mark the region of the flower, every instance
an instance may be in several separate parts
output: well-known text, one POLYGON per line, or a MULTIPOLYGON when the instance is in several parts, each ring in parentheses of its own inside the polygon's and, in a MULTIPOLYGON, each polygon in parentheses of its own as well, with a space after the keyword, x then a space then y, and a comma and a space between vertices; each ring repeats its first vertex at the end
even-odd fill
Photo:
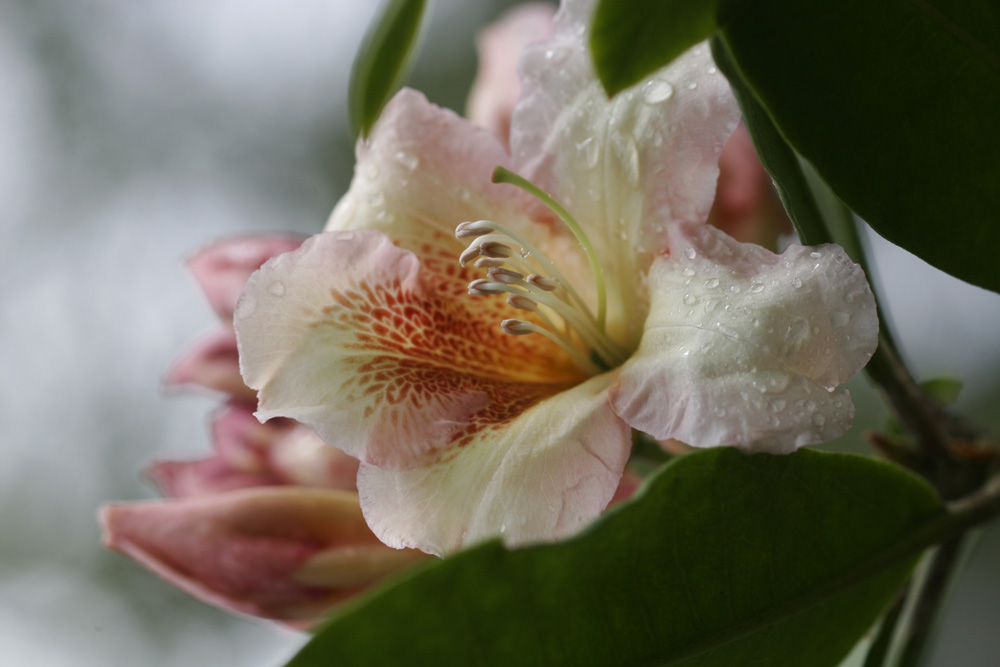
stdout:
POLYGON ((848 393, 836 387, 860 369, 874 351, 877 327, 872 296, 861 270, 837 246, 791 247, 781 255, 735 241, 704 222, 712 205, 720 148, 739 120, 729 88, 701 44, 635 87, 607 101, 590 69, 585 36, 592 2, 564 2, 552 40, 526 48, 521 61, 523 92, 511 123, 510 154, 487 132, 405 89, 388 104, 368 141, 359 144, 355 180, 333 213, 326 232, 269 261, 251 277, 234 313, 243 377, 259 394, 258 418, 291 417, 312 427, 324 440, 361 460, 357 486, 366 521, 383 543, 441 554, 498 534, 512 545, 567 536, 603 511, 615 491, 629 453, 632 428, 699 447, 730 445, 753 451, 785 452, 843 434, 854 414, 848 393), (500 170, 498 184, 489 178, 498 164, 531 180, 500 170))
POLYGON ((196 384, 230 394, 229 401, 215 416, 212 427, 214 455, 197 461, 159 461, 147 473, 169 499, 160 501, 111 504, 100 511, 105 545, 127 555, 180 588, 206 602, 235 611, 301 625, 314 623, 332 606, 364 590, 382 578, 424 558, 420 551, 388 549, 371 533, 361 514, 355 483, 358 461, 328 446, 304 426, 280 418, 262 425, 251 414, 257 395, 241 382, 231 318, 236 300, 249 275, 269 257, 296 248, 302 239, 282 236, 257 236, 224 240, 197 253, 188 265, 222 322, 221 327, 180 357, 167 374, 167 385, 196 384))

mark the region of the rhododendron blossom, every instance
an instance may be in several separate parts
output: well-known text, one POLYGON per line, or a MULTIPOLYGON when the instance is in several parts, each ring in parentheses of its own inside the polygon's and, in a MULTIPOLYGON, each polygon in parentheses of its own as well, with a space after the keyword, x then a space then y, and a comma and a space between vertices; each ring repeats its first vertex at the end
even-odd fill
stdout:
POLYGON ((865 364, 875 348, 877 325, 873 300, 862 271, 837 246, 791 247, 780 255, 732 239, 704 222, 712 205, 721 147, 738 122, 737 105, 703 44, 609 102, 593 75, 585 44, 591 1, 564 2, 551 40, 527 47, 521 60, 522 94, 511 121, 509 154, 492 134, 404 89, 387 106, 368 140, 360 143, 355 178, 323 233, 270 261, 252 276, 235 310, 242 376, 259 394, 258 418, 292 417, 311 426, 326 441, 362 461, 357 479, 361 505, 372 531, 387 544, 440 554, 497 535, 514 544, 567 536, 603 511, 616 490, 630 451, 633 427, 660 439, 675 438, 695 447, 730 445, 753 451, 780 452, 838 437, 854 416, 850 396, 838 387, 865 364))

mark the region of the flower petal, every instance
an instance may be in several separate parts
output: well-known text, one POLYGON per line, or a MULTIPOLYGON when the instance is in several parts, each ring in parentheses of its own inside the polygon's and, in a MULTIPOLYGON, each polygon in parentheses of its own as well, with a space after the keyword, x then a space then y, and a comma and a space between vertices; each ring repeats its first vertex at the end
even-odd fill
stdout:
POLYGON ((224 239, 200 250, 188 260, 188 267, 205 294, 211 306, 225 322, 231 319, 238 297, 250 275, 271 257, 293 250, 304 241, 302 237, 290 235, 256 235, 224 239))
POLYGON ((162 577, 205 602, 251 615, 290 620, 315 619, 332 605, 363 590, 368 584, 420 558, 419 553, 395 551, 381 545, 366 527, 354 494, 348 492, 308 490, 286 487, 231 492, 205 498, 110 505, 100 511, 106 545, 129 556, 162 577), (344 570, 339 580, 331 574, 323 580, 316 571, 324 562, 338 562, 344 570))
POLYGON ((146 474, 165 496, 172 498, 184 498, 214 495, 239 489, 276 485, 281 482, 268 472, 250 472, 232 467, 223 457, 216 456, 193 461, 156 461, 146 470, 146 474))
POLYGON ((391 546, 416 548, 440 555, 500 534, 511 545, 550 540, 570 535, 601 513, 616 492, 631 445, 630 429, 608 407, 606 389, 613 377, 608 373, 547 399, 492 429, 483 430, 461 446, 445 450, 437 459, 422 467, 398 472, 362 464, 357 481, 366 520, 381 540, 391 546))
POLYGON ((527 3, 515 6, 479 33, 476 40, 479 63, 478 70, 467 103, 467 117, 475 123, 489 129, 504 145, 508 145, 512 112, 519 98, 521 87, 516 65, 521 52, 529 44, 549 38, 553 32, 554 6, 546 3, 527 3))
MULTIPOLYGON (((457 264, 422 264, 413 253, 396 247, 383 233, 367 230, 327 232, 310 239, 299 249, 268 262, 250 280, 235 313, 243 375, 249 385, 260 390, 257 417, 290 416, 312 427, 325 441, 364 461, 390 467, 413 467, 475 426, 473 418, 490 421, 492 412, 525 407, 579 379, 579 374, 554 344, 539 336, 508 336, 497 326, 510 308, 499 299, 472 298, 465 293, 457 264)), ((425 254, 434 254, 429 242, 425 254)))
POLYGON ((527 47, 521 61, 523 95, 513 115, 511 137, 515 169, 554 195, 578 219, 597 248, 609 285, 609 332, 628 347, 634 343, 645 311, 645 287, 640 280, 657 252, 666 247, 666 225, 674 221, 705 222, 714 199, 720 150, 740 117, 726 79, 715 68, 706 43, 696 46, 650 77, 608 101, 594 73, 586 40, 594 0, 565 1, 557 17, 554 39, 527 47))
POLYGON ((237 343, 235 334, 231 327, 224 326, 197 341, 176 360, 171 365, 163 381, 169 387, 196 385, 228 394, 235 399, 252 404, 256 399, 256 392, 246 386, 240 373, 237 343))
POLYGON ((670 229, 671 255, 654 263, 649 278, 653 301, 639 350, 620 372, 619 385, 612 389, 612 406, 629 424, 659 439, 675 438, 694 446, 734 445, 755 451, 786 452, 803 445, 827 441, 844 433, 853 419, 853 406, 847 391, 834 388, 862 368, 876 349, 878 326, 873 297, 860 267, 851 262, 839 245, 805 247, 794 245, 779 256, 759 247, 737 242, 708 225, 678 224, 670 229))
POLYGON ((154 463, 147 471, 147 475, 168 497, 191 497, 207 495, 243 488, 263 486, 292 485, 356 491, 357 460, 326 444, 310 430, 289 420, 274 419, 262 424, 254 417, 251 409, 238 402, 227 406, 215 416, 212 427, 215 456, 196 461, 162 461, 154 463))

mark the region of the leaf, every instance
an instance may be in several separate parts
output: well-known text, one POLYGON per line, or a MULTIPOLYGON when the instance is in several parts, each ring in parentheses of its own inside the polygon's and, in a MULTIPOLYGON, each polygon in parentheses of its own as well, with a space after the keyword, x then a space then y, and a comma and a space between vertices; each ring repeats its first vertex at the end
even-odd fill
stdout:
POLYGON ((636 83, 678 56, 691 46, 709 37, 716 29, 715 0, 606 0, 599 3, 593 18, 591 32, 591 48, 599 78, 608 94, 613 95, 636 83))
POLYGON ((651 72, 703 36, 705 17, 712 17, 739 73, 788 143, 813 165, 841 199, 886 238, 957 278, 1000 292, 1000 273, 995 268, 995 249, 1000 246, 1000 159, 1000 22, 1000 5, 993 0, 886 0, 879 2, 762 0, 752 3, 693 2, 679 16, 678 26, 698 25, 697 29, 663 31, 662 40, 676 39, 675 43, 652 45, 656 31, 651 27, 637 28, 644 21, 662 20, 652 0, 603 0, 597 11, 592 42, 598 71, 610 91, 651 72), (624 22, 616 29, 610 27, 616 19, 624 22))
POLYGON ((378 118, 383 108, 402 81, 407 65, 414 50, 427 0, 387 0, 381 14, 369 29, 353 65, 349 87, 349 108, 352 130, 355 136, 366 137, 378 118))
POLYGON ((681 457, 665 465, 630 502, 610 512, 584 533, 564 543, 508 551, 493 541, 434 564, 341 610, 292 661, 288 667, 327 667, 333 665, 635 665, 644 664, 718 666, 836 665, 882 611, 911 570, 913 557, 883 558, 919 525, 941 514, 936 495, 925 483, 894 466, 855 456, 804 451, 789 456, 747 455, 724 447, 681 457))

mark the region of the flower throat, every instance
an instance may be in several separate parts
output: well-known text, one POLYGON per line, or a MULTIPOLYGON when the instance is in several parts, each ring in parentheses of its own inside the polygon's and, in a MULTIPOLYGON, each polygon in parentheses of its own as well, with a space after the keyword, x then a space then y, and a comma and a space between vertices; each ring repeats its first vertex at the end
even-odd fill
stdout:
POLYGON ((541 334, 554 342, 570 355, 581 370, 589 375, 595 375, 620 365, 627 357, 626 352, 606 334, 607 301, 604 274, 593 245, 579 224, 562 205, 538 187, 517 174, 499 166, 493 172, 492 182, 514 185, 536 198, 557 215, 575 236, 588 261, 595 280, 597 306, 594 312, 550 259, 529 241, 505 226, 486 220, 462 223, 456 227, 456 238, 473 240, 458 259, 463 267, 475 259, 474 267, 487 269, 487 278, 474 280, 468 286, 469 295, 480 296, 507 294, 507 303, 517 309, 533 313, 543 325, 515 318, 501 321, 501 330, 510 335, 541 334))

